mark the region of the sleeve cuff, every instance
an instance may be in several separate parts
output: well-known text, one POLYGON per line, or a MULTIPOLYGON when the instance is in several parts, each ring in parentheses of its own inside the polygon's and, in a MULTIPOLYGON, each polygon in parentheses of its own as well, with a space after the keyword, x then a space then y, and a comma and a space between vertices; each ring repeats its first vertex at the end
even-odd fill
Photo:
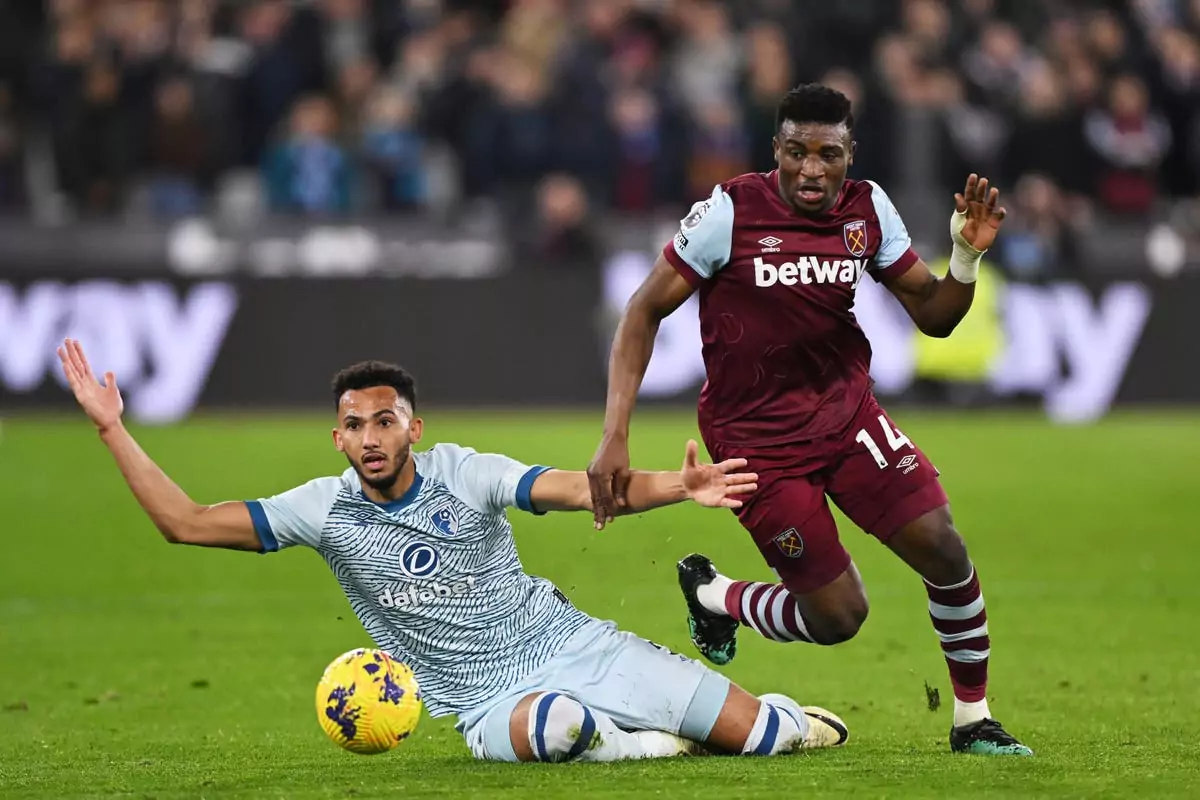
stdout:
POLYGON ((674 246, 674 240, 670 240, 664 247, 662 252, 665 258, 688 283, 694 288, 699 288, 705 283, 705 279, 690 265, 679 255, 674 246))
POLYGON ((260 501, 246 501, 245 503, 249 511, 255 531, 260 541, 261 547, 260 553, 274 552, 279 550, 279 544, 272 531, 270 522, 260 501))
POLYGON ((872 271, 872 274, 876 281, 880 282, 897 278, 901 276, 909 270, 919 259, 918 254, 910 247, 893 263, 885 267, 872 271))
POLYGON ((546 512, 539 511, 534 507, 531 496, 533 485, 538 477, 553 468, 545 466, 534 466, 527 470, 522 476, 518 482, 516 490, 516 505, 519 510, 531 513, 535 515, 542 515, 546 512))

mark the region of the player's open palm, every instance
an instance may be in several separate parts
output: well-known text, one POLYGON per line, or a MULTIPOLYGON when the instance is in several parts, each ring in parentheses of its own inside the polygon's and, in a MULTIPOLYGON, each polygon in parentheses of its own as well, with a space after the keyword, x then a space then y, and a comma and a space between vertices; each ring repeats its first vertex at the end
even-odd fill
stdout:
POLYGON ((123 402, 112 371, 105 374, 103 384, 96 379, 78 340, 68 339, 57 350, 69 385, 81 407, 99 429, 104 430, 119 423, 123 410, 123 402))
POLYGON ((698 443, 694 440, 689 440, 681 473, 683 485, 690 499, 703 506, 712 507, 739 508, 743 504, 739 496, 757 490, 757 473, 738 472, 747 466, 747 460, 743 458, 730 459, 716 464, 702 464, 698 462, 698 443))
POLYGON ((980 252, 990 249, 1000 229, 1007 212, 999 203, 999 189, 989 187, 989 180, 972 173, 968 178, 963 192, 954 194, 956 209, 951 221, 951 232, 955 242, 980 252))

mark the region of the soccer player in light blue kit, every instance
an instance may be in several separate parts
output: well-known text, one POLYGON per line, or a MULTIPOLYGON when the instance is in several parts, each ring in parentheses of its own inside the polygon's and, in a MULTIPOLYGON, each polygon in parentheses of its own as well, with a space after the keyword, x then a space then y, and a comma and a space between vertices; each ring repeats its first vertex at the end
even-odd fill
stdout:
MULTIPOLYGON (((328 563, 362 624, 378 646, 413 668, 431 716, 458 715, 458 727, 476 758, 505 761, 605 761, 709 753, 773 754, 840 745, 848 736, 844 723, 830 712, 772 693, 757 699, 713 670, 577 610, 552 583, 523 572, 505 510, 510 507, 533 513, 592 509, 587 474, 525 465, 510 458, 445 443, 412 453, 422 434, 412 378, 398 366, 366 361, 339 372, 333 383, 339 418, 332 439, 352 466, 339 476, 325 477, 261 500, 197 505, 157 467, 121 424, 122 401, 112 373, 97 381, 77 340, 67 340, 58 352, 75 397, 96 426, 140 505, 169 542, 263 552, 301 545, 315 549, 328 563)), ((697 443, 689 442, 681 472, 635 472, 628 489, 629 511, 641 511, 690 499, 705 506, 738 507, 738 496, 754 490, 756 475, 735 472, 746 465, 740 458, 709 466, 696 462, 697 443)))

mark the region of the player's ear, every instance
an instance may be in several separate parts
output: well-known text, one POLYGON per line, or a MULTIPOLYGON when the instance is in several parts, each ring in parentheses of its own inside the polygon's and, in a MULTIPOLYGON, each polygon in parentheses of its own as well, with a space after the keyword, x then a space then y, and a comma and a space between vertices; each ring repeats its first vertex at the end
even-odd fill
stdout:
POLYGON ((855 155, 857 150, 857 142, 851 139, 849 147, 849 152, 847 164, 849 166, 853 164, 855 155))
POLYGON ((342 440, 340 430, 335 427, 332 431, 332 438, 336 449, 340 452, 344 452, 344 444, 342 440))
POLYGON ((772 147, 774 159, 777 165, 779 164, 781 147, 779 135, 777 134, 772 137, 772 147))
POLYGON ((420 442, 423 432, 423 421, 420 417, 416 417, 410 422, 409 433, 410 442, 420 442))

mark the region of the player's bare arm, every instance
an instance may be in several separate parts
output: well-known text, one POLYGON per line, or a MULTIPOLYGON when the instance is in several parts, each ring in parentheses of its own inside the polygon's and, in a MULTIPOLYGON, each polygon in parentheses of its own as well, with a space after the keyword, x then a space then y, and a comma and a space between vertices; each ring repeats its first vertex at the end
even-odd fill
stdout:
POLYGON ((108 448, 137 500, 168 542, 242 550, 259 550, 261 546, 248 510, 243 502, 229 502, 208 506, 196 503, 162 471, 160 467, 147 455, 122 423, 123 401, 113 373, 106 373, 102 382, 95 377, 79 342, 68 338, 58 350, 64 373, 79 404, 98 429, 101 439, 108 448))
POLYGON ((621 513, 628 513, 630 477, 628 447, 629 424, 639 389, 652 354, 655 338, 662 320, 671 314, 691 296, 694 289, 661 254, 651 272, 628 303, 615 335, 610 356, 606 409, 603 438, 586 475, 590 489, 590 502, 587 508, 593 510, 598 527, 621 513))
MULTIPOLYGON (((718 508, 739 508, 742 504, 740 497, 757 489, 757 474, 740 472, 748 464, 745 458, 730 459, 716 464, 701 464, 698 460, 698 443, 693 440, 687 443, 681 470, 659 472, 633 471, 629 473, 626 505, 614 510, 616 514, 635 513, 690 500, 702 506, 718 508)), ((531 502, 540 511, 561 510, 594 510, 589 475, 583 472, 551 470, 538 477, 531 488, 531 502)), ((597 519, 596 529, 603 528, 605 520, 597 519)))
POLYGON ((989 187, 988 179, 971 174, 962 193, 955 194, 955 212, 951 219, 952 250, 949 273, 943 278, 936 277, 923 261, 919 261, 897 278, 886 282, 887 288, 897 297, 921 332, 929 336, 941 338, 949 336, 971 307, 981 257, 993 244, 1006 214, 1005 209, 999 205, 999 189, 989 187))

